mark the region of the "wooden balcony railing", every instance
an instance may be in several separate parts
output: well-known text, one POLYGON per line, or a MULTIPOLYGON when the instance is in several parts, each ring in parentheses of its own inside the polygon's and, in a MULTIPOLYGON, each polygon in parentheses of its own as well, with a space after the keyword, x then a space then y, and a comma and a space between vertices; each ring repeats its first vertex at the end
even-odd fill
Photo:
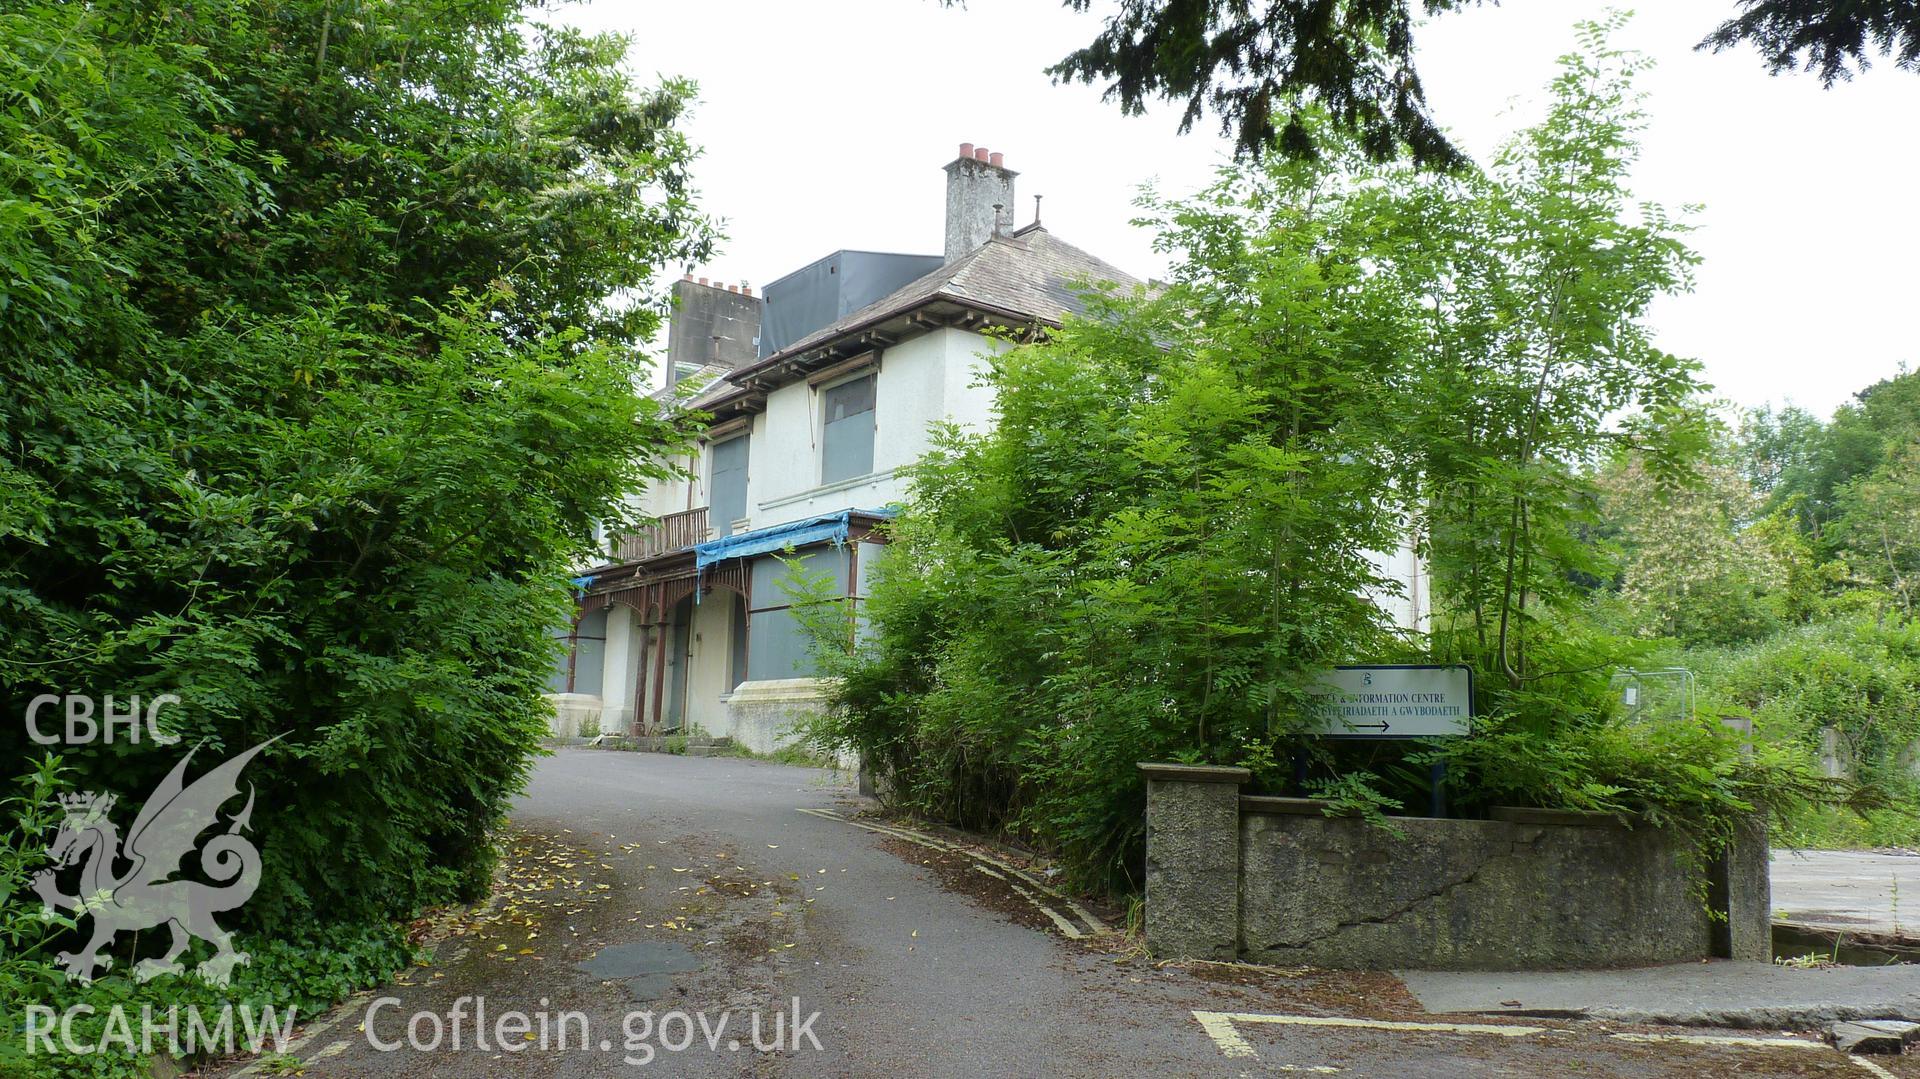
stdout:
POLYGON ((709 536, 707 507, 662 516, 656 525, 622 537, 616 545, 615 554, 619 562, 633 561, 687 548, 707 540, 709 536))

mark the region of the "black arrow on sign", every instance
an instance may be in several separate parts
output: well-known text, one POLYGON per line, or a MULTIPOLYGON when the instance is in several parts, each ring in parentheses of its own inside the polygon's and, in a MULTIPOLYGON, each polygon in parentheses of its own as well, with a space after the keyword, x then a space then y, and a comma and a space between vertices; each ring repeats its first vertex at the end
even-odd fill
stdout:
POLYGON ((1381 722, 1376 724, 1347 724, 1352 729, 1377 729, 1383 732, 1390 730, 1390 726, 1385 722, 1381 722))

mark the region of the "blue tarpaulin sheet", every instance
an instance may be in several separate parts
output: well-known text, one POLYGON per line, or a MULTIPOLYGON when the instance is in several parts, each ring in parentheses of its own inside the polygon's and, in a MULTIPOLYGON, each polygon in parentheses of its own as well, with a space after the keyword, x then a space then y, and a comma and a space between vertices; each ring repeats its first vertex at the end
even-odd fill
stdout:
POLYGON ((850 518, 853 513, 882 517, 893 516, 890 511, 857 511, 849 509, 737 534, 694 546, 698 571, 721 561, 780 551, 789 547, 797 548, 820 542, 845 543, 849 535, 850 518))

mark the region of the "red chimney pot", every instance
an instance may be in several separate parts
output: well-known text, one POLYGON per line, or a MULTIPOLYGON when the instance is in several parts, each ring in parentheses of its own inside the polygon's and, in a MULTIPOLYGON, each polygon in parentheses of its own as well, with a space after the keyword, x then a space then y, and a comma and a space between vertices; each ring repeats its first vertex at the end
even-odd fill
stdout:
POLYGON ((974 150, 974 145, 969 142, 962 142, 959 147, 959 158, 972 158, 974 150))
POLYGON ((995 167, 1003 167, 1004 154, 1000 152, 994 152, 990 154, 989 163, 995 167))
POLYGON ((746 296, 752 296, 753 294, 752 286, 743 284, 741 287, 741 293, 746 296))
POLYGON ((986 147, 982 146, 975 149, 973 155, 975 160, 981 162, 985 162, 989 161, 990 153, 986 147))

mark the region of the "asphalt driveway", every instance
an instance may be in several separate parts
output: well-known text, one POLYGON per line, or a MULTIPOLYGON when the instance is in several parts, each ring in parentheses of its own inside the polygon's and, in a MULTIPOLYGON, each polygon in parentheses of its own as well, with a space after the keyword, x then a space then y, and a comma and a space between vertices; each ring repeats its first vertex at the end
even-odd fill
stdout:
POLYGON ((1784 849, 1774 851, 1771 868, 1773 906, 1779 920, 1840 931, 1868 933, 1920 941, 1920 856, 1862 851, 1809 851, 1784 849))
MULTIPOLYGON (((279 1066, 314 1076, 595 1076, 643 1073, 701 1076, 1233 1076, 1296 1072, 1358 1076, 1532 1076, 1867 1075, 1854 1061, 1800 1038, 1774 1044, 1735 1041, 1755 1032, 1686 1031, 1692 1042, 1618 1024, 1426 1014, 1392 975, 1159 965, 1091 929, 1066 903, 1036 900, 1035 884, 854 817, 864 806, 832 773, 753 761, 566 749, 541 762, 514 816, 516 831, 492 907, 456 924, 420 968, 314 1024, 279 1066)), ((260 1063, 236 1062, 208 1074, 263 1074, 260 1063)), ((1892 1060, 1887 1075, 1920 1077, 1912 1060, 1892 1060)))

